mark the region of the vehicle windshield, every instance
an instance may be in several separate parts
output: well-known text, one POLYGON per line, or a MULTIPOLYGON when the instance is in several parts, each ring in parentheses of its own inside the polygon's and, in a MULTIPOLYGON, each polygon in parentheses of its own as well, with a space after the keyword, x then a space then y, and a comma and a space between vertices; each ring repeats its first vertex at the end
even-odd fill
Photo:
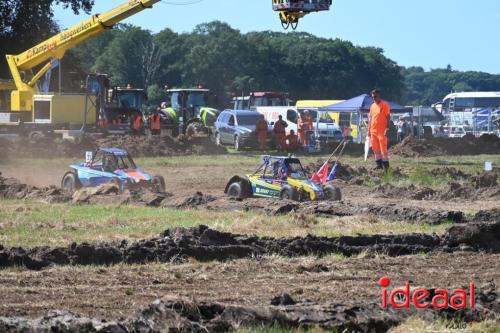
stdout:
POLYGON ((306 178, 306 175, 304 170, 301 164, 298 160, 292 160, 287 162, 289 176, 293 178, 306 178))
POLYGON ((259 120, 260 118, 260 114, 256 114, 254 115, 241 115, 237 116, 238 125, 241 126, 255 126, 259 120))
POLYGON ((117 94, 118 102, 120 107, 127 108, 141 109, 144 101, 144 96, 142 92, 140 91, 118 91, 117 94))
POLYGON ((120 169, 136 169, 136 166, 132 158, 128 155, 126 156, 116 156, 117 160, 117 168, 120 169))
POLYGON ((257 107, 262 106, 287 106, 287 102, 286 98, 280 97, 255 97, 253 104, 253 106, 257 107))
POLYGON ((205 97, 203 93, 191 93, 188 95, 187 104, 189 107, 193 106, 195 107, 200 106, 204 106, 206 105, 205 101, 205 97))
POLYGON ((94 161, 94 168, 102 167, 106 172, 114 172, 115 170, 119 170, 136 169, 136 165, 130 156, 126 155, 127 156, 116 155, 109 153, 103 157, 102 163, 99 159, 94 161))

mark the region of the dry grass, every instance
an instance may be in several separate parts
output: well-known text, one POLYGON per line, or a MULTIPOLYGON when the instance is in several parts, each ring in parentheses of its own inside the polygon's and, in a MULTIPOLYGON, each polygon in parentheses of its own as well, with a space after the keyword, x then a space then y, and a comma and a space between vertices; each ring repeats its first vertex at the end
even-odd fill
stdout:
POLYGON ((0 272, 0 292, 2 299, 0 306, 0 316, 11 315, 41 315, 52 309, 63 309, 89 316, 111 320, 121 316, 128 316, 159 298, 166 297, 185 298, 202 302, 218 302, 250 306, 268 306, 273 297, 287 292, 297 301, 309 299, 318 303, 351 301, 356 304, 380 301, 380 289, 376 283, 383 274, 390 276, 395 286, 411 279, 415 285, 429 288, 438 287, 450 289, 462 286, 473 277, 479 287, 490 281, 500 283, 499 271, 491 263, 498 262, 500 256, 474 253, 465 253, 461 255, 441 253, 433 255, 418 255, 397 257, 377 256, 369 258, 330 256, 319 258, 310 257, 288 258, 272 256, 221 262, 204 263, 193 261, 175 265, 164 264, 99 266, 56 267, 41 271, 30 271, 11 268, 0 272))
POLYGON ((293 213, 283 217, 277 218, 264 215, 257 215, 250 219, 248 223, 237 223, 215 226, 221 230, 245 234, 256 234, 279 237, 280 236, 304 236, 308 234, 330 237, 363 235, 384 234, 419 233, 438 234, 443 234, 450 225, 448 224, 432 225, 421 223, 395 222, 377 218, 370 215, 360 215, 354 216, 326 218, 300 213, 293 213))
POLYGON ((281 237, 288 237, 312 235, 334 237, 343 235, 403 233, 415 232, 420 233, 444 233, 448 225, 411 224, 403 222, 392 222, 367 216, 323 218, 301 213, 294 213, 283 216, 271 216, 258 212, 197 210, 189 209, 183 210, 129 206, 113 207, 97 205, 50 204, 15 200, 0 200, 0 244, 7 246, 23 246, 27 247, 44 245, 64 246, 72 242, 91 242, 130 239, 141 239, 155 237, 163 231, 172 227, 189 227, 203 224, 219 230, 242 234, 255 234, 260 236, 281 237))
POLYGON ((479 323, 469 323, 449 321, 439 321, 429 322, 417 317, 412 317, 401 325, 390 330, 389 333, 500 333, 500 322, 491 320, 487 320, 479 323))

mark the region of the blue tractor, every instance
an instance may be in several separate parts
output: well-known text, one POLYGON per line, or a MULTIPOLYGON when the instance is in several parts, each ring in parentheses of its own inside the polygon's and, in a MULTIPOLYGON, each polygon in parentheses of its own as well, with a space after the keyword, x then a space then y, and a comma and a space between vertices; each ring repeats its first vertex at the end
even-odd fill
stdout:
POLYGON ((138 168, 132 158, 126 150, 115 148, 99 148, 95 153, 87 152, 86 159, 84 163, 70 165, 71 170, 65 173, 61 183, 61 187, 68 192, 72 193, 83 187, 96 187, 103 184, 111 182, 115 183, 121 191, 127 188, 134 188, 147 187, 156 192, 165 192, 165 181, 163 177, 159 175, 152 176, 138 168))

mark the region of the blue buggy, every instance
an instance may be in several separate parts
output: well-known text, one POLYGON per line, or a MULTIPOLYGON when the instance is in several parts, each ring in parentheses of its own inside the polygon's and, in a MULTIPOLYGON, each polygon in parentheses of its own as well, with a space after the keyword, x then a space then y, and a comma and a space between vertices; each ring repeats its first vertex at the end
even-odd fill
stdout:
POLYGON ((70 165, 70 171, 66 172, 62 180, 61 185, 62 189, 72 193, 83 187, 96 187, 103 184, 111 182, 115 183, 121 191, 127 188, 134 188, 147 187, 157 192, 165 192, 165 181, 163 177, 159 175, 152 176, 138 168, 132 158, 126 150, 115 148, 99 148, 95 153, 87 152, 86 161, 83 163, 70 165))

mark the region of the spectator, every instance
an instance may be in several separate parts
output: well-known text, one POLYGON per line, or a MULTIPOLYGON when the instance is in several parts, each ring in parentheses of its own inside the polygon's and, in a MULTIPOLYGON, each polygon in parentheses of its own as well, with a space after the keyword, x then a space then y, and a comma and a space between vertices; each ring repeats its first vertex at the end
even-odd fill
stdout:
POLYGON ((282 151, 283 149, 282 144, 286 135, 286 128, 288 127, 288 123, 283 120, 281 115, 279 115, 279 119, 278 120, 275 124, 273 129, 275 136, 275 141, 276 147, 278 151, 282 151))
POLYGON ((290 153, 296 152, 298 150, 299 146, 299 137, 296 135, 294 130, 292 129, 289 134, 285 137, 283 145, 284 145, 286 151, 290 153))

